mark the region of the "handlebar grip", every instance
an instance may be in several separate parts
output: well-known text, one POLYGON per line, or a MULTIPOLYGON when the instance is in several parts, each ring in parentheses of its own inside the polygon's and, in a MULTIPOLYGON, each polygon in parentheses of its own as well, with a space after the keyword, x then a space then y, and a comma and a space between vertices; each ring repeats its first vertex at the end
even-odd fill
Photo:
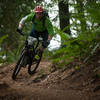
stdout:
POLYGON ((17 32, 18 32, 22 35, 24 35, 24 32, 21 32, 23 31, 17 28, 17 32))

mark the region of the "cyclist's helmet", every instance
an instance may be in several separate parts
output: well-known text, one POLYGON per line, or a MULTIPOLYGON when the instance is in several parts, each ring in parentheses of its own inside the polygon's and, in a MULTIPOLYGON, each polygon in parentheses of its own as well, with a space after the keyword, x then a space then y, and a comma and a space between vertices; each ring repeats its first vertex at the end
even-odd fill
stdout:
POLYGON ((43 12, 43 10, 42 6, 36 6, 34 10, 35 13, 39 12, 43 12))

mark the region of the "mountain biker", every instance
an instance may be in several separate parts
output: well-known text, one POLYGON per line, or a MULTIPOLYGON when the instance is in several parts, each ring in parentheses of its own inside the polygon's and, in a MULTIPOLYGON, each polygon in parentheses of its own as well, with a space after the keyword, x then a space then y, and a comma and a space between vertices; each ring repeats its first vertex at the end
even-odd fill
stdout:
POLYGON ((50 21, 49 17, 44 14, 44 8, 43 10, 42 6, 36 6, 32 12, 28 15, 21 19, 21 22, 20 20, 19 25, 17 31, 21 32, 23 27, 25 23, 25 22, 32 21, 32 30, 30 34, 32 36, 37 38, 41 36, 42 37, 44 42, 42 44, 41 49, 40 47, 41 51, 44 51, 45 47, 46 49, 47 47, 50 43, 50 39, 51 40, 54 33, 52 23, 50 21))

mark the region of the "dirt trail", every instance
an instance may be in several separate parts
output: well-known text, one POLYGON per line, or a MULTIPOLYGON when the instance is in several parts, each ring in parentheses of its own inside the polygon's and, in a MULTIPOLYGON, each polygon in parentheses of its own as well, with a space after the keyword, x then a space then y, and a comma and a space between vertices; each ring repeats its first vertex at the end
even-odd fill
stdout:
POLYGON ((89 85, 87 76, 86 78, 84 74, 79 72, 75 73, 75 70, 72 68, 65 69, 59 70, 56 71, 51 73, 50 71, 51 63, 46 61, 42 61, 36 73, 32 76, 30 76, 27 72, 27 68, 22 68, 16 80, 17 81, 13 81, 11 77, 13 72, 14 66, 16 64, 14 64, 3 66, 0 67, 0 100, 100 100, 100 90, 96 91, 98 92, 93 92, 92 86, 93 88, 95 84, 89 85))

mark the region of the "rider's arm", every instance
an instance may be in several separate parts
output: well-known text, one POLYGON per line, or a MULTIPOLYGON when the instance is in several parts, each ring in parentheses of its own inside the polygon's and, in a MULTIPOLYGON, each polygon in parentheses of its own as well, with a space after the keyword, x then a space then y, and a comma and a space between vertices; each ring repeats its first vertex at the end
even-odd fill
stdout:
POLYGON ((47 16, 45 23, 45 25, 49 35, 48 36, 48 40, 51 40, 54 33, 52 24, 48 17, 47 16))
POLYGON ((32 12, 32 13, 22 18, 20 22, 19 21, 19 26, 17 27, 21 30, 25 22, 32 21, 33 15, 34 17, 34 12, 32 12))

